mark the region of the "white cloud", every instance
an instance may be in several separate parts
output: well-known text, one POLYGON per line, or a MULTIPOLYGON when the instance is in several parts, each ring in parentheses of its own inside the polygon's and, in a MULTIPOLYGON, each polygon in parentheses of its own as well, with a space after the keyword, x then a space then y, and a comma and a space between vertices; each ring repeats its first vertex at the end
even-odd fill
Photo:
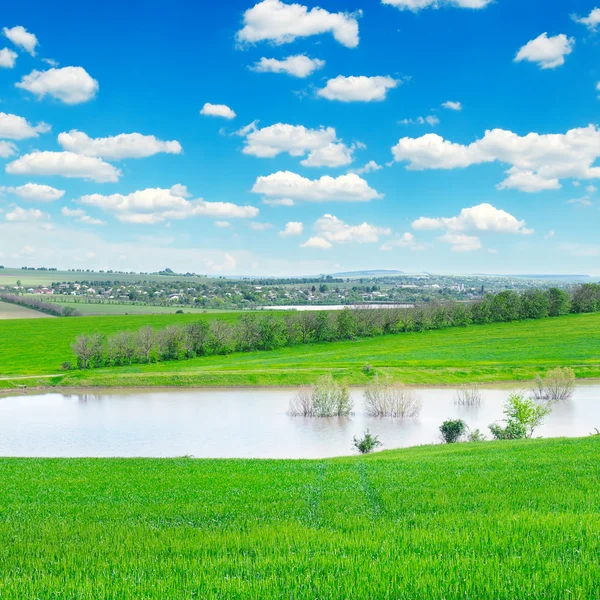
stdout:
POLYGON ((250 69, 256 72, 260 72, 285 73, 300 78, 305 78, 309 76, 314 72, 325 66, 325 61, 318 59, 312 59, 305 55, 295 55, 289 56, 282 60, 278 60, 273 58, 267 58, 263 57, 256 63, 250 69))
POLYGON ((110 214, 114 214, 119 221, 128 223, 145 224, 152 224, 172 220, 178 220, 198 216, 229 218, 252 218, 257 216, 259 210, 252 206, 242 206, 226 202, 207 202, 202 199, 188 200, 172 193, 171 189, 149 188, 131 193, 127 195, 117 194, 107 195, 95 194, 82 196, 79 201, 85 205, 97 207, 110 214))
POLYGON ((402 248, 408 248, 415 251, 424 249, 426 245, 417 243, 413 234, 407 232, 396 238, 389 240, 380 247, 381 251, 390 251, 397 247, 402 248))
POLYGON ((14 45, 23 49, 33 56, 36 55, 35 49, 38 44, 37 37, 22 26, 16 26, 12 28, 3 27, 3 35, 8 38, 14 45))
POLYGON ((593 185, 588 185, 585 189, 587 194, 593 194, 597 192, 597 187, 593 185))
POLYGON ((45 133, 50 131, 50 126, 42 122, 34 126, 22 117, 12 114, 0 112, 0 138, 19 140, 29 138, 38 137, 40 133, 45 133))
POLYGON ((0 140, 0 158, 8 158, 15 155, 17 153, 18 149, 14 143, 0 140))
POLYGON ((566 56, 572 53, 575 42, 575 38, 569 38, 564 34, 560 34, 549 38, 546 32, 535 39, 529 42, 519 50, 514 59, 515 62, 520 62, 524 60, 537 63, 543 69, 550 69, 555 68, 564 64, 566 56))
POLYGON ((68 105, 84 103, 94 98, 99 88, 98 82, 89 75, 86 70, 81 67, 70 66, 61 68, 52 68, 43 72, 35 70, 23 77, 21 81, 14 85, 19 88, 29 91, 40 99, 48 95, 68 105))
POLYGON ((78 222, 91 225, 101 226, 106 224, 106 222, 99 219, 94 218, 87 215, 85 211, 81 209, 70 209, 67 207, 63 207, 61 211, 62 214, 67 217, 74 218, 78 222))
POLYGON ((318 7, 310 9, 300 4, 285 4, 279 0, 263 0, 245 12, 243 18, 243 27, 236 36, 239 43, 248 43, 252 44, 262 41, 271 41, 277 44, 292 43, 296 38, 331 33, 338 42, 347 47, 352 48, 358 46, 359 41, 357 16, 361 14, 333 13, 318 7))
POLYGON ((412 223, 413 229, 424 230, 446 229, 451 232, 474 231, 531 235, 534 231, 526 228, 523 220, 519 221, 514 216, 487 203, 483 203, 474 207, 462 209, 458 216, 448 218, 444 217, 436 218, 421 217, 412 223))
POLYGON ((553 238, 554 236, 555 238, 555 231, 550 229, 544 237, 545 240, 548 240, 553 238))
POLYGON ((233 255, 229 253, 224 253, 222 262, 218 263, 214 262, 210 259, 205 260, 205 264, 210 267, 211 271, 218 273, 221 272, 229 272, 235 269, 237 265, 237 261, 233 255))
POLYGON ((573 20, 577 22, 586 26, 590 31, 595 32, 597 28, 600 23, 600 8, 596 8, 592 9, 590 13, 587 17, 580 17, 576 15, 571 15, 573 20))
POLYGON ((14 208, 5 214, 5 220, 12 222, 29 222, 47 220, 49 215, 37 209, 24 209, 18 206, 14 206, 14 208))
POLYGON ((364 202, 383 197, 383 196, 369 186, 367 182, 356 174, 347 174, 334 178, 330 176, 324 176, 319 179, 311 180, 289 171, 280 171, 270 175, 258 177, 251 191, 269 197, 297 200, 303 200, 311 202, 334 201, 364 202))
POLYGON ((288 222, 285 226, 284 230, 279 232, 279 236, 283 237, 287 237, 301 235, 304 230, 304 226, 302 222, 295 222, 291 221, 293 222, 288 222))
POLYGON ((57 175, 69 178, 80 178, 100 183, 107 182, 116 182, 122 173, 113 166, 96 157, 89 157, 69 152, 36 151, 23 156, 5 166, 8 174, 27 175, 41 175, 48 176, 57 175))
POLYGON ((566 203, 587 208, 593 206, 593 202, 590 200, 589 196, 585 196, 581 198, 570 199, 566 203))
POLYGON ((57 189, 51 186, 33 183, 28 183, 21 186, 0 188, 0 190, 8 192, 18 196, 24 200, 36 202, 52 202, 61 198, 65 195, 65 191, 57 189))
POLYGON ((220 117, 227 119, 232 119, 236 117, 236 113, 232 109, 226 105, 220 104, 213 104, 206 102, 200 112, 201 115, 209 116, 220 117))
POLYGON ((173 184, 175 185, 171 186, 170 191, 173 195, 178 196, 185 198, 189 198, 193 196, 188 190, 186 185, 180 184, 173 184))
POLYGON ((512 165, 507 172, 507 179, 498 187, 520 189, 524 191, 538 191, 542 189, 555 189, 560 186, 560 180, 565 178, 590 179, 600 177, 600 167, 593 166, 600 154, 600 130, 591 125, 585 128, 573 129, 563 134, 544 134, 530 133, 522 137, 510 131, 498 129, 487 131, 483 138, 467 145, 453 143, 436 134, 427 134, 418 138, 402 138, 392 149, 395 161, 408 161, 407 169, 413 170, 462 168, 483 163, 498 162, 512 165))
POLYGON ((359 175, 377 171, 378 171, 384 168, 372 160, 371 160, 361 168, 355 169, 349 172, 355 173, 359 175))
POLYGON ((345 102, 361 102, 382 101, 386 99, 387 91, 395 88, 399 85, 399 81, 389 76, 376 76, 372 77, 362 76, 352 76, 346 77, 341 75, 328 80, 325 87, 317 91, 318 95, 329 100, 335 100, 345 102))
POLYGON ((215 221, 214 224, 216 227, 221 228, 227 228, 231 227, 231 223, 227 221, 215 221))
POLYGON ((447 233, 437 239, 451 245, 451 250, 454 252, 469 252, 478 250, 482 248, 481 240, 476 236, 472 236, 447 232, 447 233))
POLYGON ((495 0, 381 0, 382 4, 393 6, 401 10, 410 10, 415 12, 423 9, 430 8, 437 9, 443 6, 472 9, 483 9, 495 0))
POLYGON ((461 102, 459 101, 447 101, 440 105, 444 108, 455 111, 462 111, 463 107, 461 102))
POLYGON ((0 49, 0 67, 5 68, 14 68, 17 56, 17 53, 13 51, 8 48, 0 49))
POLYGON ((151 156, 160 153, 179 154, 183 151, 179 141, 162 141, 151 135, 143 135, 138 133, 122 134, 110 137, 100 138, 91 138, 86 134, 77 130, 59 133, 58 142, 65 150, 87 156, 104 158, 110 160, 117 160, 125 158, 141 158, 151 156))
POLYGON ((328 249, 332 247, 331 243, 325 239, 321 237, 311 237, 301 245, 302 248, 323 249, 328 249))
POLYGON ((252 222, 249 225, 250 228, 256 231, 265 231, 273 227, 272 223, 252 222))
POLYGON ((290 207, 295 205, 295 201, 289 198, 273 199, 266 198, 261 201, 265 204, 271 206, 283 206, 290 207))
POLYGON ((377 227, 364 222, 360 225, 352 226, 345 223, 336 217, 330 214, 326 214, 315 222, 315 230, 319 238, 325 239, 329 242, 344 243, 356 243, 360 244, 369 243, 377 243, 381 235, 391 235, 391 229, 377 227))
POLYGON ((243 153, 264 158, 271 158, 285 152, 294 157, 308 156, 301 162, 304 166, 323 167, 321 166, 335 167, 350 164, 353 159, 353 152, 356 146, 347 146, 338 139, 335 128, 310 129, 300 126, 279 123, 260 129, 255 126, 243 128, 243 133, 246 137, 243 153))
POLYGON ((439 124, 441 119, 434 115, 430 115, 425 117, 420 116, 415 119, 404 119, 399 122, 399 124, 406 125, 422 125, 427 124, 433 127, 439 124))

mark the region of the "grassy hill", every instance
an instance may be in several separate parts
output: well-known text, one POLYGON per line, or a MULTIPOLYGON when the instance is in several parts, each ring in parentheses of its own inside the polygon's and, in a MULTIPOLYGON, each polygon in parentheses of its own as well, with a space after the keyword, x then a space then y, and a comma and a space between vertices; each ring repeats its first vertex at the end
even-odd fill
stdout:
POLYGON ((328 372, 353 384, 365 383, 368 377, 363 368, 369 364, 375 371, 388 372, 409 383, 455 383, 471 381, 529 380, 537 373, 556 366, 572 366, 579 377, 600 377, 600 314, 577 315, 533 321, 484 325, 363 339, 353 341, 296 346, 271 352, 240 353, 227 356, 214 356, 184 361, 60 373, 61 362, 73 359, 70 347, 77 334, 97 332, 111 333, 125 329, 137 329, 147 324, 157 326, 212 318, 238 319, 239 312, 215 315, 146 315, 67 318, 32 321, 0 321, 0 387, 12 387, 18 383, 30 385, 100 386, 239 385, 295 385, 314 382, 321 374, 328 372), (7 379, 15 376, 31 376, 31 380, 21 381, 7 379), (34 376, 48 374, 54 376, 37 380, 34 376))
POLYGON ((600 537, 600 437, 577 440, 545 440, 432 446, 352 458, 316 461, 198 460, 0 459, 0 540, 0 594, 3 599, 54 598, 89 600, 115 598, 233 600, 399 600, 538 600, 557 599, 590 600, 598 596, 600 537))

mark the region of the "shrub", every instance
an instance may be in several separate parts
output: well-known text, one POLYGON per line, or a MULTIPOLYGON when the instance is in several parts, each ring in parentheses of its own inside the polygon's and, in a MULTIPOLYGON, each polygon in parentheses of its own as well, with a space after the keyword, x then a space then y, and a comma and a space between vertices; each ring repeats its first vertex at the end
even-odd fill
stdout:
POLYGON ((288 413, 291 416, 320 417, 347 417, 352 414, 353 404, 347 387, 339 385, 330 375, 321 378, 315 386, 303 387, 290 402, 288 413))
POLYGON ((363 438, 359 438, 355 437, 353 439, 354 447, 362 454, 368 454, 374 451, 378 447, 382 446, 382 444, 379 440, 377 436, 372 435, 368 429, 365 433, 363 438))
POLYGON ((72 362, 66 361, 61 364, 61 370, 65 371, 72 370, 73 368, 72 362))
POLYGON ((364 393, 365 403, 367 412, 370 416, 377 417, 409 418, 418 416, 422 407, 421 399, 410 389, 406 387, 400 382, 394 382, 387 378, 376 377, 369 384, 364 393))
POLYGON ((470 385, 463 385, 455 392, 455 404, 463 406, 480 406, 482 402, 482 395, 478 386, 474 384, 470 385))
POLYGON ((456 420, 446 420, 439 428, 443 439, 445 443, 457 443, 464 435, 467 429, 466 423, 461 418, 456 420))
POLYGON ((543 379, 537 374, 535 381, 535 388, 532 390, 534 398, 539 401, 544 400, 558 401, 571 399, 574 391, 576 378, 574 372, 571 368, 565 367, 563 368, 557 368, 549 371, 543 379))
POLYGON ((520 439, 532 436, 535 429, 541 425, 544 419, 551 411, 550 405, 546 402, 540 402, 530 398, 525 397, 524 393, 511 393, 505 403, 504 410, 505 418, 503 422, 507 424, 503 427, 497 424, 490 425, 490 430, 495 439, 520 439))
POLYGON ((468 436, 467 438, 469 442, 478 442, 485 441, 486 437, 483 433, 481 433, 479 429, 475 429, 475 430, 469 432, 468 436))
POLYGON ((373 367, 369 364, 367 364, 363 366, 362 371, 366 376, 370 376, 374 375, 374 371, 373 367))

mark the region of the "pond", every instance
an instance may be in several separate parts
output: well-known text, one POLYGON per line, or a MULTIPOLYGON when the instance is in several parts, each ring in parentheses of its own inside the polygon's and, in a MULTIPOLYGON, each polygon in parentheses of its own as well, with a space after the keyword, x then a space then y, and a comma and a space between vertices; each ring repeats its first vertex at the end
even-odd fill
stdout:
MULTIPOLYGON (((311 419, 287 416, 288 403, 297 391, 290 389, 112 390, 15 395, 0 397, 0 456, 59 457, 166 457, 178 456, 244 458, 319 458, 353 454, 352 439, 368 429, 379 437, 387 449, 440 442, 438 426, 447 418, 463 418, 472 429, 478 428, 487 433, 489 424, 502 418, 502 404, 510 390, 523 386, 482 387, 483 403, 478 407, 459 407, 454 404, 454 388, 418 388, 424 405, 418 418, 401 420, 369 417, 363 411, 362 390, 352 389, 356 414, 350 418, 311 419)), ((535 435, 544 437, 587 436, 600 424, 600 383, 578 385, 572 400, 555 404, 552 413, 535 435)))

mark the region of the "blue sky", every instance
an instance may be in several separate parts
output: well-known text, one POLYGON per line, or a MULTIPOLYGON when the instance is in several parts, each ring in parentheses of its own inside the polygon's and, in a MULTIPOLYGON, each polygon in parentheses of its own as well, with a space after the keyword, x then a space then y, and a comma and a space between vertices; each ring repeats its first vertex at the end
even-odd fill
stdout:
POLYGON ((296 4, 275 0, 210 3, 105 0, 100 6, 66 0, 59 11, 49 2, 25 0, 3 8, 0 41, 0 264, 140 270, 172 269, 212 274, 259 275, 303 274, 377 268, 454 273, 600 273, 598 231, 600 131, 598 120, 600 12, 591 1, 507 0, 313 0, 296 4))

